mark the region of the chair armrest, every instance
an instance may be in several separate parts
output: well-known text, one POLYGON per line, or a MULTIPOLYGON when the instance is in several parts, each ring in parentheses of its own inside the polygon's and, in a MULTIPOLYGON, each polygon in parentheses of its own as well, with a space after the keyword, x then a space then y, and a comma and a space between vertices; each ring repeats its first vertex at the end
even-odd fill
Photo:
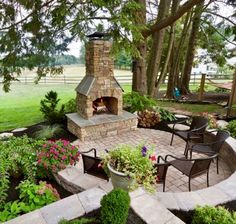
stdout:
POLYGON ((165 161, 168 162, 168 157, 171 157, 176 160, 187 161, 194 161, 197 159, 191 159, 181 158, 174 156, 170 154, 169 154, 165 156, 165 161))
POLYGON ((97 157, 97 153, 95 148, 91 148, 90 150, 81 152, 83 154, 84 154, 94 151, 94 157, 97 157))
POLYGON ((155 164, 160 165, 169 164, 165 159, 164 157, 160 156, 158 156, 157 161, 157 163, 155 164), (161 160, 165 163, 160 163, 162 162, 159 160, 161 160))
MULTIPOLYGON (((198 128, 195 128, 189 131, 190 132, 192 132, 193 133, 198 131, 208 126, 208 124, 206 124, 198 128)), ((204 131, 204 132, 198 134, 203 134, 206 132, 204 131)))
MULTIPOLYGON (((184 119, 179 121, 173 122, 173 125, 172 130, 175 130, 175 126, 178 124, 182 124, 187 122, 185 121, 188 119, 184 119)), ((186 124, 186 126, 189 126, 190 128, 190 126, 186 124)))

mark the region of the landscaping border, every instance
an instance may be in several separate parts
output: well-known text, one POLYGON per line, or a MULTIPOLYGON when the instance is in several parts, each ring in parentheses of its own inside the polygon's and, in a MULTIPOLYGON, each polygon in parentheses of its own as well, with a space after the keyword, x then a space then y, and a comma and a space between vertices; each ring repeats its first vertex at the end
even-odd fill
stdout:
MULTIPOLYGON (((135 191, 130 193, 131 199, 131 207, 138 216, 147 223, 155 223, 158 219, 158 223, 163 224, 172 224, 184 223, 168 210, 172 210, 182 212, 187 212, 191 213, 197 205, 209 205, 213 206, 225 204, 236 201, 236 140, 231 137, 229 137, 224 144, 219 156, 226 161, 231 169, 234 173, 228 178, 217 184, 208 188, 191 192, 182 192, 178 193, 164 192, 158 192, 154 195, 149 194, 141 188, 135 191)), ((8 224, 57 224, 60 219, 65 218, 69 220, 76 218, 95 210, 99 208, 101 198, 112 189, 109 182, 104 181, 98 185, 80 193, 71 196, 24 215, 11 220, 5 223, 8 224)), ((71 167, 70 170, 64 170, 59 172, 59 176, 63 176, 64 179, 70 172, 70 181, 79 183, 78 178, 82 176, 82 175, 76 172, 76 169, 71 167)), ((88 179, 84 179, 84 183, 89 183, 88 179)), ((88 178, 89 174, 83 174, 88 178)))

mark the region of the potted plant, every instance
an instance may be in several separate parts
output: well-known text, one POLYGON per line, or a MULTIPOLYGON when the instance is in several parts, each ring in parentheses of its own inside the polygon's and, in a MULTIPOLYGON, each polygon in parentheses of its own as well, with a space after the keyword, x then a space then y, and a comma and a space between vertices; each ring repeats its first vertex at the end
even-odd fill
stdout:
POLYGON ((121 188, 125 190, 133 190, 142 184, 146 190, 150 191, 154 191, 153 184, 156 179, 156 172, 154 166, 153 168, 153 163, 156 162, 156 157, 153 153, 153 149, 149 149, 143 145, 134 146, 125 144, 127 145, 120 145, 116 148, 108 152, 103 157, 102 165, 105 170, 111 177, 112 183, 115 188, 121 188))

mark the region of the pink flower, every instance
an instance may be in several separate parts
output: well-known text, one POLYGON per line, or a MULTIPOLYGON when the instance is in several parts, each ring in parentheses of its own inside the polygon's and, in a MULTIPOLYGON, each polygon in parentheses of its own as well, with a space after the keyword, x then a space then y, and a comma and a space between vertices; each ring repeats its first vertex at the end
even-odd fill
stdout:
POLYGON ((66 154, 65 156, 64 154, 62 157, 62 160, 66 160, 67 158, 66 154))

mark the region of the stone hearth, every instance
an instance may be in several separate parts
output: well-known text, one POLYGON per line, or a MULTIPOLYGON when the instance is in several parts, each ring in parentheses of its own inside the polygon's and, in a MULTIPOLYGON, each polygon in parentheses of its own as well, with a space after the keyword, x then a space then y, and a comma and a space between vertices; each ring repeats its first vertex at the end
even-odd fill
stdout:
POLYGON ((104 114, 95 115, 91 118, 87 120, 78 115, 77 113, 67 114, 68 122, 68 127, 69 131, 75 135, 82 141, 92 140, 109 136, 120 134, 129 131, 136 130, 137 126, 137 116, 126 111, 123 111, 122 115, 104 114))

